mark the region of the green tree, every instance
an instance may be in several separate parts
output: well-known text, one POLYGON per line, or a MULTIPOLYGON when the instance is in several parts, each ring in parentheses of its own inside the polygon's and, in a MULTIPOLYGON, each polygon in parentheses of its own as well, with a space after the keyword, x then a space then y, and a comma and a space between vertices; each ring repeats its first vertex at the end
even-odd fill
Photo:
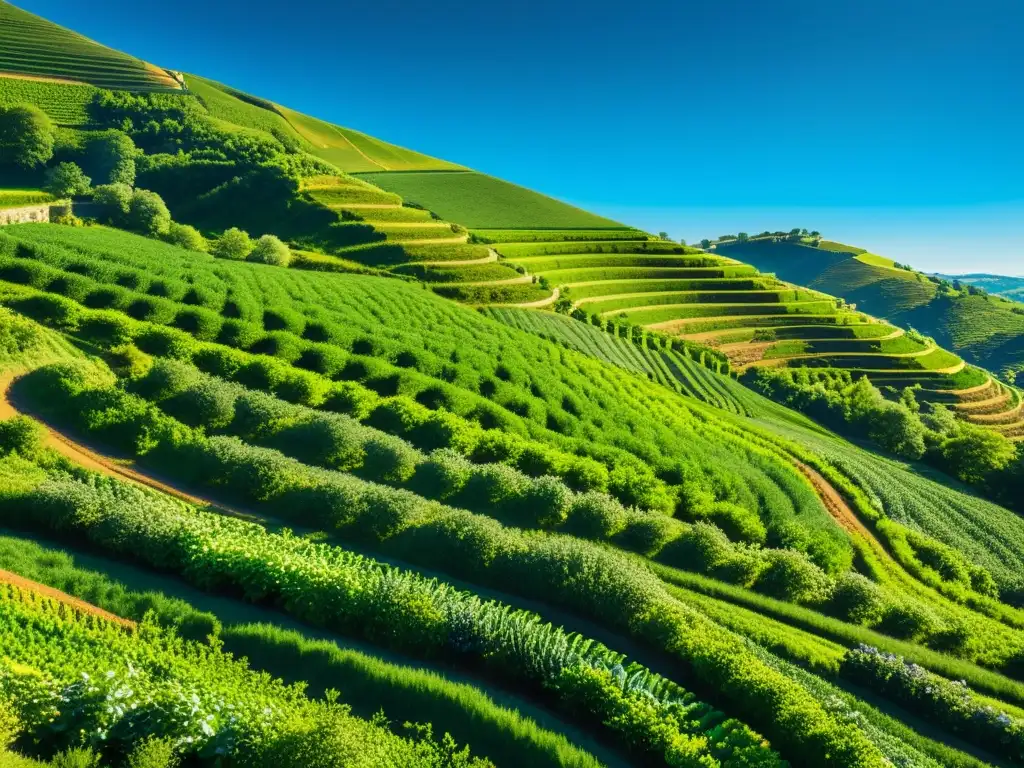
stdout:
POLYGON ((46 114, 33 105, 23 104, 6 108, 0 107, 0 165, 15 165, 27 168, 31 168, 43 165, 53 157, 55 130, 52 122, 46 114))
POLYGON ((1016 457, 1016 449, 1013 443, 1001 434, 967 423, 962 423, 956 436, 944 442, 941 448, 942 456, 950 471, 965 483, 976 483, 981 481, 989 474, 1006 468, 1016 457))
POLYGON ((668 240, 669 236, 667 232, 662 231, 658 233, 659 238, 663 240, 668 240))
POLYGON ((687 244, 685 239, 684 238, 680 238, 680 241, 679 241, 681 245, 686 246, 687 244))
POLYGON ((737 235, 737 239, 739 242, 743 242, 747 241, 749 237, 748 233, 744 232, 739 232, 737 235))
POLYGON ((711 242, 709 239, 705 238, 700 241, 700 245, 702 249, 706 249, 710 248, 711 242))
POLYGON ((277 266, 287 267, 291 260, 291 253, 287 246, 276 236, 267 234, 256 240, 248 257, 249 261, 277 266))
POLYGON ((117 183, 134 185, 136 173, 136 158, 139 153, 131 138, 120 131, 111 130, 92 140, 88 145, 87 156, 88 166, 93 175, 104 183, 117 183))
POLYGON ((85 175, 79 166, 70 162, 63 162, 46 171, 44 185, 45 190, 55 197, 62 198, 74 197, 88 193, 90 188, 91 179, 85 175))
POLYGON ((130 209, 133 193, 131 187, 126 184, 111 184, 98 186, 93 189, 93 202, 102 207, 106 220, 115 224, 123 224, 130 209))
POLYGON ((247 232, 234 227, 223 232, 214 245, 212 251, 215 256, 222 258, 237 260, 245 260, 253 249, 253 244, 247 232))
POLYGON ((150 235, 165 235, 169 232, 171 217, 169 210, 161 197, 157 193, 147 190, 137 189, 133 192, 127 217, 128 228, 150 235))
POLYGON ((173 244, 192 251, 203 253, 207 253, 209 249, 208 243, 201 233, 195 228, 188 225, 171 222, 167 236, 167 241, 173 244))

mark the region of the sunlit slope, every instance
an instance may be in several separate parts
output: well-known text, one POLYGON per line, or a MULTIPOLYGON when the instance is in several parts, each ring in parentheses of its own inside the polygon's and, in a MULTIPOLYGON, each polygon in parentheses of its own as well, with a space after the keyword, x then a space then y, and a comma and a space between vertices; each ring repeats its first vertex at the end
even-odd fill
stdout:
POLYGON ((849 247, 824 241, 817 247, 768 239, 718 245, 716 252, 747 261, 762 271, 775 273, 782 279, 804 285, 844 298, 858 309, 902 326, 915 328, 972 363, 996 372, 1015 371, 1024 368, 1024 306, 1004 298, 975 292, 966 287, 937 282, 916 271, 883 265, 886 260, 849 247), (850 249, 845 251, 831 250, 839 247, 850 249))
POLYGON ((456 173, 407 173, 397 174, 377 173, 365 175, 366 179, 438 214, 444 218, 471 229, 627 229, 624 225, 523 187, 477 172, 465 171, 456 173))
POLYGON ((0 72, 31 77, 52 78, 78 81, 106 88, 126 90, 176 90, 181 87, 176 80, 164 70, 128 55, 114 50, 0 0, 0 72))

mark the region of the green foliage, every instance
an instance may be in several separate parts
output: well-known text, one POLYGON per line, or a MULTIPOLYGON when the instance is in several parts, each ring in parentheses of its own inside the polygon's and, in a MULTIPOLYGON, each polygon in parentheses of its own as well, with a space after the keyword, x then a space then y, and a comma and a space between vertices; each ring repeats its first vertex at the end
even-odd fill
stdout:
POLYGON ((169 243, 188 250, 203 253, 209 252, 209 245, 201 233, 195 228, 188 225, 172 222, 169 227, 166 238, 169 243))
POLYGON ((104 210, 106 219, 117 223, 124 222, 131 208, 133 192, 129 185, 116 183, 97 186, 93 190, 93 202, 104 210))
MULTIPOLYGON (((291 253, 287 246, 278 238, 273 235, 264 235, 256 240, 247 256, 247 260, 268 265, 284 267, 288 266, 291 260, 291 253)), ((236 252, 242 249, 236 248, 236 252)))
POLYGON ((46 171, 44 185, 47 192, 56 198, 65 198, 86 195, 90 189, 91 179, 85 175, 78 165, 68 162, 63 162, 46 171))
POLYGON ((103 133, 89 140, 86 151, 88 167, 94 178, 102 184, 124 184, 130 186, 134 185, 136 174, 136 156, 138 152, 131 138, 122 132, 114 130, 103 133))
POLYGON ((0 107, 0 166, 19 166, 25 168, 31 168, 43 165, 53 156, 54 142, 54 127, 48 116, 36 106, 29 104, 19 104, 7 107, 0 107))
POLYGON ((964 682, 947 680, 913 663, 908 663, 900 656, 881 652, 869 646, 861 646, 848 652, 843 664, 844 674, 860 685, 865 685, 957 735, 1013 761, 1020 761, 1024 755, 1024 723, 1018 718, 997 710, 975 697, 964 682))
POLYGON ((167 235, 170 229, 171 217, 169 210, 161 197, 154 192, 142 189, 134 189, 126 218, 129 228, 148 235, 167 235))
POLYGON ((0 454, 5 456, 11 453, 15 453, 30 459, 38 455, 43 445, 45 430, 41 425, 25 416, 17 416, 0 421, 0 454))
POLYGON ((237 228, 230 228, 221 234, 215 242, 211 251, 216 257, 235 260, 245 260, 253 250, 253 245, 248 234, 237 228))

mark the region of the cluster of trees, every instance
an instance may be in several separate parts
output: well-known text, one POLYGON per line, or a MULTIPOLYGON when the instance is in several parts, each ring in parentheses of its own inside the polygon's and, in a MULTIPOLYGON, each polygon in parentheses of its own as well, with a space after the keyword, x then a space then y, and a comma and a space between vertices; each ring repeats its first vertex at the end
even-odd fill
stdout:
MULTIPOLYGON (((903 458, 924 461, 968 484, 993 491, 992 495, 1010 504, 1013 499, 1003 499, 1010 484, 1019 485, 1024 479, 1024 459, 1005 436, 959 419, 950 409, 938 404, 927 404, 923 407, 918 402, 913 388, 905 388, 895 401, 888 399, 865 376, 854 380, 850 372, 845 370, 796 368, 792 369, 757 369, 748 374, 749 382, 756 390, 778 402, 802 411, 838 431, 871 440, 885 450, 903 458)), ((1021 509, 1019 496, 1014 505, 1021 509)))

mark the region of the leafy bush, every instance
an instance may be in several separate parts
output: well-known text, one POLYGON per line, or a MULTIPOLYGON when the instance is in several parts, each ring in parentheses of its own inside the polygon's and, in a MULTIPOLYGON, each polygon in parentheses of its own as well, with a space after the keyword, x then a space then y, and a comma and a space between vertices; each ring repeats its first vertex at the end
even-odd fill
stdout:
POLYGON ((188 250, 203 253, 208 252, 209 248, 207 241, 197 229, 191 226, 174 222, 170 224, 166 238, 169 243, 188 250))
POLYGON ((41 110, 32 104, 19 104, 7 107, 0 107, 0 166, 13 165, 29 168, 43 165, 53 157, 55 138, 55 132, 52 120, 41 110))
POLYGON ((252 251, 253 245, 248 233, 240 229, 232 227, 221 234, 214 244, 212 250, 213 255, 222 258, 236 260, 245 260, 252 251))
POLYGON ((70 162, 62 162, 52 168, 48 169, 45 175, 44 189, 56 198, 67 198, 88 194, 92 180, 84 174, 79 166, 70 162))
POLYGON ((158 236, 167 235, 170 229, 171 217, 169 210, 161 197, 154 192, 142 189, 134 189, 126 218, 127 227, 144 234, 158 236))
POLYGON ((247 257, 249 261, 283 267, 288 266, 291 260, 291 253, 287 246, 278 238, 273 235, 263 235, 256 241, 247 257))

